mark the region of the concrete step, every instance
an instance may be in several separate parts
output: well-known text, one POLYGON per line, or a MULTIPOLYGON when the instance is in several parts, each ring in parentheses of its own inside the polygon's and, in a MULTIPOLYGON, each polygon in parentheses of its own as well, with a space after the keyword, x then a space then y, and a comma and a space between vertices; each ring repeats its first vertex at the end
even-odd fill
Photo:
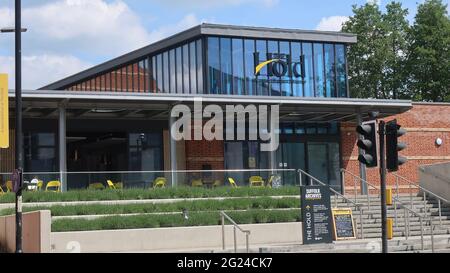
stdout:
MULTIPOLYGON (((304 245, 294 243, 289 245, 283 245, 279 246, 275 245, 265 247, 264 246, 250 248, 250 252, 271 253, 284 253, 288 252, 299 253, 305 253, 309 252, 318 253, 372 253, 381 252, 381 242, 380 238, 343 241, 339 241, 328 244, 304 245)), ((421 237, 409 237, 408 239, 404 238, 395 238, 392 240, 388 241, 388 250, 390 253, 413 252, 431 252, 431 239, 424 237, 423 246, 424 251, 422 248, 422 241, 421 237)), ((450 235, 436 235, 434 238, 434 252, 437 253, 441 252, 447 254, 450 250, 450 235)), ((233 250, 228 250, 226 251, 214 251, 217 252, 233 252, 233 250)), ((238 252, 244 252, 244 249, 239 249, 238 252)))

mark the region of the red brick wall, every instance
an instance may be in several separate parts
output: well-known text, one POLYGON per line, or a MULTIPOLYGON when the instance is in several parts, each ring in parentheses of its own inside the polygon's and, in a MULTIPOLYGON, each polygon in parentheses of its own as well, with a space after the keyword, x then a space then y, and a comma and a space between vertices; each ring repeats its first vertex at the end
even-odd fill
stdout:
POLYGON ((224 170, 224 141, 208 141, 204 140, 198 141, 191 140, 185 142, 186 159, 186 166, 187 170, 202 170, 203 165, 207 164, 211 165, 213 170, 224 170))
MULTIPOLYGON (((397 118, 399 124, 407 130, 407 134, 401 137, 401 141, 407 143, 407 149, 400 152, 400 154, 408 157, 408 162, 400 167, 398 174, 418 183, 418 166, 426 164, 431 164, 450 161, 450 104, 413 104, 413 108, 408 112, 392 117, 385 119, 389 120, 397 118), (441 138, 444 142, 440 147, 435 144, 436 138, 441 138)), ((343 161, 343 168, 355 174, 359 175, 359 167, 357 159, 358 153, 358 147, 356 146, 357 136, 355 129, 355 124, 350 124, 342 124, 341 131, 341 145, 343 161)), ((367 169, 367 179, 371 184, 379 185, 380 178, 378 168, 367 169)), ((346 192, 351 192, 354 187, 354 180, 346 174, 345 181, 346 192)), ((395 179, 393 175, 388 174, 387 179, 388 186, 395 186, 395 179)), ((407 191, 407 183, 400 181, 400 187, 407 191)))

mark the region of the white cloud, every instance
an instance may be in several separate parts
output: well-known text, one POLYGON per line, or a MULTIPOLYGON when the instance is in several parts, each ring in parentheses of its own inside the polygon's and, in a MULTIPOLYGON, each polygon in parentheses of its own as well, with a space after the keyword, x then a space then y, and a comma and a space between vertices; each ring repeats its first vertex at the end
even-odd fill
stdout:
POLYGON ((329 17, 326 17, 322 18, 318 25, 317 24, 316 30, 329 31, 340 31, 344 22, 348 21, 349 18, 345 16, 333 16, 329 17))
MULTIPOLYGON (((47 84, 78 72, 92 65, 83 59, 105 60, 131 51, 201 23, 194 14, 188 14, 179 21, 173 24, 155 28, 151 31, 147 31, 140 20, 139 16, 134 12, 121 0, 108 1, 104 0, 59 0, 23 8, 23 26, 28 28, 27 33, 23 34, 23 88, 35 89, 47 84)), ((10 80, 14 80, 14 57, 7 55, 12 55, 14 51, 13 35, 2 35, 0 39, 0 72, 5 72, 11 75, 10 80)), ((14 17, 13 8, 2 7, 0 11, 0 26, 13 26, 14 17)))
MULTIPOLYGON (((35 89, 44 86, 50 82, 58 80, 85 69, 91 66, 91 64, 84 62, 73 56, 67 55, 54 55, 45 54, 41 55, 23 56, 22 60, 23 88, 26 89, 35 89)), ((14 88, 14 75, 15 77, 14 57, 10 56, 0 56, 0 72, 9 74, 10 88, 14 88)))
POLYGON ((381 0, 367 0, 367 3, 371 4, 375 4, 379 6, 380 4, 381 6, 381 0))
POLYGON ((61 52, 67 52, 68 49, 76 49, 80 51, 89 51, 89 53, 103 53, 116 54, 124 53, 131 50, 144 46, 149 40, 149 34, 142 25, 138 15, 133 12, 123 1, 117 0, 110 2, 102 0, 61 0, 38 6, 23 9, 24 26, 29 28, 27 35, 33 45, 46 44, 46 48, 61 52))
POLYGON ((183 30, 185 30, 200 24, 200 20, 193 14, 188 14, 178 22, 172 25, 166 25, 154 30, 149 34, 150 38, 150 42, 154 42, 160 40, 169 36, 177 33, 183 30))
POLYGON ((194 8, 200 8, 204 9, 215 8, 219 8, 231 6, 237 6, 247 4, 253 4, 256 6, 262 6, 268 8, 275 6, 278 4, 280 0, 188 0, 190 1, 184 0, 156 0, 161 4, 167 5, 171 7, 184 8, 188 8, 192 10, 194 8))

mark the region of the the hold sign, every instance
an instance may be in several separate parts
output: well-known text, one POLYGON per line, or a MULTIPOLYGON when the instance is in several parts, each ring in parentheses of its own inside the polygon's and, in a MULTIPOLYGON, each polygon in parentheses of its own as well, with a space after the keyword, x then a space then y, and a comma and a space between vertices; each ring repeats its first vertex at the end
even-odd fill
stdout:
POLYGON ((324 186, 305 186, 301 188, 301 209, 303 225, 303 244, 332 243, 332 237, 331 228, 332 224, 330 204, 330 192, 328 188, 324 186))

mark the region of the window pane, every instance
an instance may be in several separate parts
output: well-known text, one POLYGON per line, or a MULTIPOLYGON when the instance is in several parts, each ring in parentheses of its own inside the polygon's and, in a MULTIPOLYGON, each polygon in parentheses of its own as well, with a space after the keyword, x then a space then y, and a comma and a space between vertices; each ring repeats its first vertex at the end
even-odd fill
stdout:
POLYGON ((138 76, 138 92, 145 92, 145 74, 146 76, 145 69, 145 63, 143 60, 138 63, 138 68, 137 72, 138 76))
POLYGON ((156 59, 157 59, 156 65, 157 79, 157 93, 159 93, 163 92, 163 81, 162 64, 162 54, 158 54, 156 59))
POLYGON ((293 82, 292 86, 293 90, 293 94, 291 95, 299 97, 303 96, 303 90, 302 77, 305 76, 300 74, 302 73, 301 64, 301 44, 296 42, 292 42, 291 45, 291 59, 293 64, 292 69, 293 71, 292 76, 293 82), (301 77, 296 76, 301 75, 301 77))
POLYGON ((220 67, 219 44, 219 38, 213 37, 209 37, 208 40, 208 61, 209 93, 212 94, 218 94, 220 89, 220 67))
POLYGON ((171 49, 173 50, 170 50, 169 59, 170 67, 170 93, 176 93, 176 75, 175 56, 175 49, 171 49))
POLYGON ((177 73, 176 71, 177 79, 176 77, 177 85, 177 93, 183 93, 183 65, 182 52, 182 48, 180 47, 179 46, 176 50, 176 67, 177 73))
POLYGON ((245 93, 243 91, 244 85, 244 59, 243 44, 243 40, 241 39, 233 39, 232 41, 232 45, 233 67, 233 94, 241 95, 245 93))
POLYGON ((157 79, 156 74, 157 76, 156 69, 156 56, 153 56, 152 59, 152 67, 151 84, 151 90, 153 93, 157 92, 157 79))
MULTIPOLYGON (((266 66, 261 69, 260 74, 257 78, 257 94, 260 95, 268 95, 268 87, 267 83, 268 77, 268 73, 267 66, 266 66)), ((256 49, 257 55, 259 56, 258 65, 261 61, 262 62, 267 60, 267 42, 264 40, 260 40, 256 41, 256 49)))
POLYGON ((186 94, 190 93, 190 85, 189 81, 190 77, 189 70, 189 47, 187 44, 183 46, 183 93, 187 93, 186 94))
POLYGON ((326 96, 329 97, 336 97, 335 89, 335 61, 334 48, 333 44, 326 44, 324 45, 325 55, 325 62, 326 84, 326 96))
POLYGON ((196 94, 197 92, 197 75, 196 56, 196 49, 195 42, 191 42, 189 45, 190 57, 190 89, 192 94, 196 94))
MULTIPOLYGON (((268 65, 267 64, 268 69, 269 77, 269 78, 272 83, 269 83, 270 95, 275 96, 280 96, 280 85, 279 83, 280 79, 278 76, 272 75, 271 71, 270 71, 269 67, 273 67, 273 69, 280 71, 282 70, 281 66, 277 63, 275 62, 268 65)), ((269 56, 267 56, 267 60, 274 59, 279 57, 279 53, 278 42, 276 41, 268 41, 268 52, 269 56)))
MULTIPOLYGON (((281 95, 284 96, 291 96, 291 79, 290 77, 288 68, 286 66, 286 72, 285 70, 284 76, 281 77, 282 82, 281 83, 281 95)), ((283 59, 287 61, 287 60, 291 58, 290 47, 289 42, 280 42, 279 44, 280 50, 280 54, 282 54, 283 59)))
POLYGON ((163 92, 165 93, 169 93, 170 88, 169 85, 169 67, 168 52, 164 52, 163 55, 163 76, 164 80, 163 85, 163 92))
POLYGON ((197 40, 196 44, 197 44, 197 68, 197 80, 198 78, 197 86, 197 90, 199 94, 203 94, 203 55, 202 44, 202 40, 197 40))
POLYGON ((139 73, 138 63, 135 63, 131 65, 129 69, 131 69, 132 73, 132 88, 133 92, 138 92, 139 88, 139 73))
POLYGON ((324 63, 323 48, 323 44, 314 43, 314 71, 316 94, 317 97, 323 97, 325 96, 324 89, 324 63))
POLYGON ((347 97, 346 73, 346 65, 345 50, 345 46, 343 45, 338 45, 338 44, 334 47, 336 47, 337 77, 337 85, 338 91, 337 93, 339 97, 347 97))
POLYGON ((254 74, 255 70, 254 57, 255 47, 254 43, 255 44, 254 40, 245 40, 245 86, 246 94, 249 95, 255 95, 256 93, 255 76, 254 74))
POLYGON ((231 88, 232 82, 231 84, 232 74, 232 66, 231 57, 232 59, 231 50, 231 39, 229 38, 221 38, 220 41, 220 46, 221 54, 220 52, 221 60, 220 58, 221 66, 221 93, 224 94, 231 94, 231 88))
POLYGON ((314 84, 313 67, 312 48, 312 44, 310 43, 303 43, 302 46, 303 53, 305 65, 304 90, 304 96, 306 97, 310 97, 314 96, 314 84))

